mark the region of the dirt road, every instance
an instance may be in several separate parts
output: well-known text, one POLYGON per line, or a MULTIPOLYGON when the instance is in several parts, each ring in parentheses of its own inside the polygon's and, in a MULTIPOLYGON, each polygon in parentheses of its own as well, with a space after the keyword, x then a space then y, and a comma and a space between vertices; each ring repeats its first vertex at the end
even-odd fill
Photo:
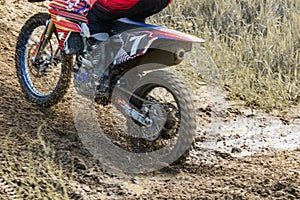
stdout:
POLYGON ((34 140, 38 139, 37 132, 39 125, 45 124, 41 132, 42 137, 55 153, 54 159, 54 169, 61 169, 69 189, 68 194, 73 199, 200 199, 300 199, 300 147, 299 143, 300 121, 299 110, 293 110, 294 114, 289 120, 289 125, 285 125, 279 118, 254 113, 254 117, 244 113, 237 115, 229 114, 217 136, 218 140, 208 140, 204 135, 212 129, 205 130, 197 138, 197 142, 188 161, 184 166, 167 168, 158 172, 141 175, 126 175, 104 170, 83 147, 77 135, 74 125, 71 110, 71 93, 67 95, 62 102, 48 109, 41 108, 27 101, 21 91, 17 80, 14 61, 16 38, 25 20, 32 14, 47 9, 40 4, 32 4, 19 1, 13 2, 8 5, 0 5, 0 137, 1 141, 0 148, 0 199, 28 199, 29 193, 15 194, 14 189, 28 180, 29 174, 23 174, 21 169, 16 171, 17 176, 13 178, 6 174, 9 170, 18 169, 18 162, 24 162, 24 155, 30 155, 28 144, 34 140), (7 166, 7 159, 4 152, 9 152, 15 161, 9 169, 7 166), (272 146, 276 141, 278 145, 272 146))

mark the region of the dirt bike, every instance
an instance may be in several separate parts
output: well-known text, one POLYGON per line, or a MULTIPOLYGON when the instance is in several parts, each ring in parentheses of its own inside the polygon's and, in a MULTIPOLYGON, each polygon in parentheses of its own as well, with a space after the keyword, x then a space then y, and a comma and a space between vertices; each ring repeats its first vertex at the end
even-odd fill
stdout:
MULTIPOLYGON (((101 91, 101 83, 97 86, 95 98, 98 103, 105 105, 112 103, 125 115, 132 120, 128 125, 132 132, 131 126, 138 127, 140 134, 139 142, 135 142, 138 147, 135 151, 151 151, 144 149, 152 147, 158 140, 167 140, 179 134, 178 139, 170 154, 175 155, 176 160, 188 151, 196 131, 196 123, 195 108, 191 92, 180 78, 171 72, 161 69, 179 64, 184 59, 185 53, 191 51, 193 43, 204 42, 197 37, 163 27, 134 21, 124 18, 113 21, 112 26, 110 43, 105 47, 105 55, 111 57, 104 72, 108 85, 105 92, 101 91), (128 80, 122 76, 133 69, 132 75, 128 80), (119 88, 119 95, 113 95, 114 88, 119 88), (131 85, 130 90, 123 86, 127 84, 131 85), (142 65, 143 70, 139 70, 142 65), (121 54, 119 49, 123 50, 121 54)), ((87 42, 89 35, 86 14, 91 7, 95 0, 52 0, 48 9, 49 13, 38 13, 28 19, 22 28, 17 41, 15 60, 18 78, 23 91, 29 100, 43 106, 50 106, 60 101, 66 93, 71 83, 72 73, 74 73, 74 80, 75 84, 79 72, 83 70, 85 66, 94 65, 86 59, 104 55, 97 47, 89 52, 87 42)))

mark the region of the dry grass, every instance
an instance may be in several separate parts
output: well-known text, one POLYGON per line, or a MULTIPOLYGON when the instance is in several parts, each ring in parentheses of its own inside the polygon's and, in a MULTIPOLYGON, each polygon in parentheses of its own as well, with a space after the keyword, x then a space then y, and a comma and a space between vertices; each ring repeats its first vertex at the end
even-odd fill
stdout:
POLYGON ((69 186, 65 184, 72 182, 72 177, 68 177, 63 174, 62 170, 54 161, 54 152, 50 145, 47 145, 41 136, 41 133, 42 125, 39 129, 37 139, 31 141, 26 144, 27 148, 20 150, 11 140, 9 133, 5 141, 1 141, 2 151, 4 158, 1 162, 0 175, 5 181, 10 189, 13 190, 13 199, 55 199, 59 200, 64 199, 70 199, 68 193, 69 186))
POLYGON ((2 197, 1 190, 6 195, 4 199, 49 199, 53 200, 84 199, 98 200, 105 198, 104 189, 101 185, 91 185, 88 193, 80 186, 76 177, 78 174, 75 163, 60 163, 64 160, 58 160, 54 145, 45 141, 43 136, 46 132, 44 129, 45 123, 38 128, 36 139, 25 136, 17 136, 12 132, 6 134, 6 138, 0 140, 0 198, 2 197))
POLYGON ((237 0, 222 0, 212 1, 208 0, 196 1, 178 0, 170 5, 171 6, 160 14, 150 19, 153 23, 164 24, 175 29, 197 35, 206 40, 205 47, 214 60, 220 71, 230 98, 236 100, 241 100, 251 107, 256 107, 268 109, 277 108, 284 108, 298 102, 300 97, 299 89, 300 71, 300 31, 299 27, 300 21, 300 2, 297 0, 259 0, 255 1, 237 0))

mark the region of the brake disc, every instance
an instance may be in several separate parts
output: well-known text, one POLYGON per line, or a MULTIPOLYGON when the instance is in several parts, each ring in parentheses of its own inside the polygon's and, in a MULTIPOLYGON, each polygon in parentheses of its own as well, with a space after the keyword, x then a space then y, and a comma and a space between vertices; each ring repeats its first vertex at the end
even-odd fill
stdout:
MULTIPOLYGON (((156 104, 146 105, 147 113, 146 112, 147 117, 151 120, 151 124, 150 124, 147 126, 143 126, 142 125, 141 130, 143 137, 144 138, 149 141, 155 141, 160 135, 161 131, 166 123, 167 119, 167 113, 163 106, 164 105, 158 104, 156 102, 156 104)), ((144 108, 141 110, 145 110, 145 106, 144 108)))

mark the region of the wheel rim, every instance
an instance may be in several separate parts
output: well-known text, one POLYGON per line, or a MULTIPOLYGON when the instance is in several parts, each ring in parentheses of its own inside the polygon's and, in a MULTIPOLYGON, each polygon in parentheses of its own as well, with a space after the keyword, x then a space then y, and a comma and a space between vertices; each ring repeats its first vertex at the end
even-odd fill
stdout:
POLYGON ((54 66, 54 60, 53 60, 55 49, 58 49, 58 42, 53 34, 52 38, 46 46, 41 55, 38 62, 44 65, 40 65, 34 66, 30 59, 33 52, 36 46, 39 41, 39 38, 45 29, 45 25, 40 25, 29 31, 27 33, 23 41, 21 53, 21 61, 22 77, 27 87, 32 94, 40 98, 46 97, 50 95, 55 89, 60 77, 61 73, 61 62, 54 66))
MULTIPOLYGON (((137 141, 134 145, 138 145, 138 150, 142 150, 140 148, 147 152, 151 151, 155 151, 168 145, 172 144, 174 145, 178 139, 178 135, 177 131, 179 127, 180 123, 180 106, 179 102, 174 94, 167 88, 162 86, 150 84, 139 89, 134 93, 144 99, 154 102, 154 108, 159 109, 163 109, 163 111, 157 113, 166 113, 162 115, 162 119, 156 119, 155 122, 160 122, 158 127, 142 127, 136 124, 135 128, 143 134, 143 138, 133 139, 137 141)), ((136 106, 142 109, 145 105, 139 102, 135 102, 136 106)), ((154 117, 152 113, 152 118, 154 117)))

